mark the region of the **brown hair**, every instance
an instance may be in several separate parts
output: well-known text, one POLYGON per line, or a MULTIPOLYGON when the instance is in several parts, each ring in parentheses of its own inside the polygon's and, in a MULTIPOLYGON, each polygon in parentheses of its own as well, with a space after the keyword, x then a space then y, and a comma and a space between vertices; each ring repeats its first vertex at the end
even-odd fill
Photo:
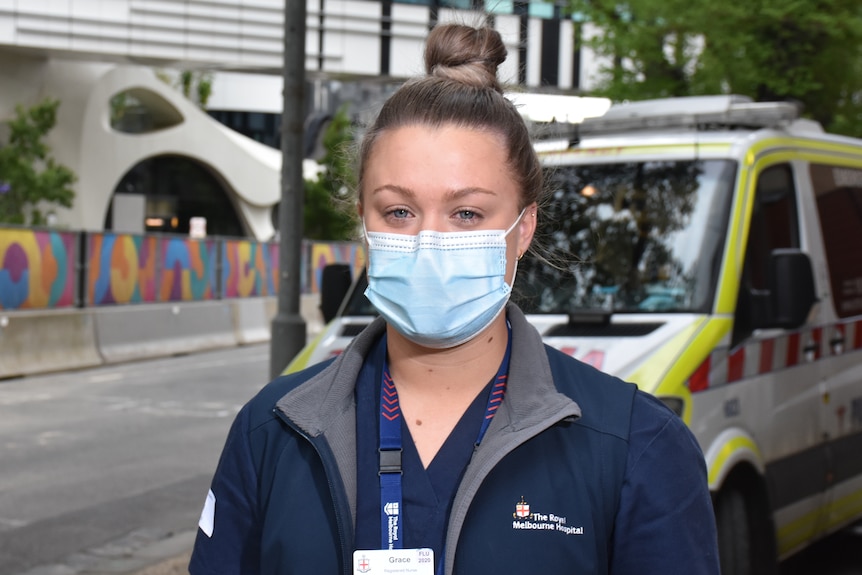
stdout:
POLYGON ((374 123, 365 134, 359 147, 358 185, 361 192, 366 163, 377 140, 384 132, 405 126, 420 125, 439 127, 447 124, 492 132, 502 137, 508 151, 508 164, 519 186, 521 193, 520 208, 538 200, 542 187, 542 171, 531 141, 526 124, 511 101, 505 97, 497 75, 497 68, 506 59, 507 51, 499 33, 488 27, 477 28, 461 24, 446 24, 435 27, 428 36, 425 52, 425 66, 427 75, 410 80, 400 87, 384 104, 374 123))

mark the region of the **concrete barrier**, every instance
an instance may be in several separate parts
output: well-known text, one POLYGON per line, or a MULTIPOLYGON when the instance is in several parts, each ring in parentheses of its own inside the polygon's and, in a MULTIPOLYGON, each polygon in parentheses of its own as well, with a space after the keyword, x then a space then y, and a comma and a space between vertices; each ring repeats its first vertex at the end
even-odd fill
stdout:
POLYGON ((238 342, 234 326, 230 301, 221 300, 209 302, 178 302, 170 304, 131 305, 93 309, 97 346, 104 360, 109 363, 195 352, 222 347, 236 346, 238 342))
POLYGON ((271 324, 275 311, 269 312, 272 306, 267 304, 267 300, 272 298, 242 298, 230 301, 235 334, 237 343, 241 345, 269 341, 271 337, 271 324))
POLYGON ((322 314, 320 310, 320 293, 302 294, 300 304, 300 312, 306 322, 307 328, 307 336, 309 340, 313 339, 323 330, 324 326, 322 314))
MULTIPOLYGON (((271 336, 271 324, 278 308, 277 297, 265 297, 205 302, 179 302, 172 304, 143 304, 81 309, 0 312, 0 379, 40 373, 90 367, 103 364, 166 356, 268 341, 271 336)), ((306 323, 308 341, 317 336, 324 327, 319 307, 319 294, 302 294, 299 311, 306 323)))
MULTIPOLYGON (((306 324, 306 332, 307 342, 316 337, 323 330, 324 326, 322 315, 320 311, 320 294, 302 294, 300 301, 300 314, 303 318, 306 324)), ((266 313, 270 323, 278 311, 278 305, 277 298, 267 298, 265 301, 266 313)))
POLYGON ((103 363, 97 347, 93 314, 88 311, 76 310, 40 310, 28 311, 0 312, 0 378, 97 366, 103 363))

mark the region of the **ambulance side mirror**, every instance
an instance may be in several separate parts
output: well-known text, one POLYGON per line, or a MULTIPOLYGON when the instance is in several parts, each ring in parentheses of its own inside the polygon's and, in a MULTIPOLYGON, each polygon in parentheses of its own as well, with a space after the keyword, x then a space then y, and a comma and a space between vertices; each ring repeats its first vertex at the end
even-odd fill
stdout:
POLYGON ((813 272, 809 256, 798 249, 783 248, 774 250, 770 255, 769 261, 768 278, 769 291, 772 304, 772 326, 781 328, 792 329, 802 326, 805 322, 812 307, 817 301, 813 272))
POLYGON ((336 263, 326 265, 322 271, 320 292, 321 296, 320 310, 323 317, 324 324, 328 324, 336 315, 352 283, 352 276, 351 269, 349 264, 336 263))

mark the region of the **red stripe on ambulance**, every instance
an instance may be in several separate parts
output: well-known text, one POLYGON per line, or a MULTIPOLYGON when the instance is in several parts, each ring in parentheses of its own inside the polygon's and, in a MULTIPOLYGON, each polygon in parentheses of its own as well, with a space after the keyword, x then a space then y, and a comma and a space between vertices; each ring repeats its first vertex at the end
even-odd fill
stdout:
POLYGON ((799 356, 800 334, 798 333, 793 333, 787 336, 787 352, 785 366, 790 367, 797 365, 799 361, 799 356))
POLYGON ((821 326, 759 341, 753 341, 729 351, 727 347, 716 348, 695 370, 688 379, 687 386, 691 392, 701 391, 730 383, 741 381, 754 376, 761 375, 839 355, 851 351, 862 350, 862 320, 853 320, 826 326, 821 326), (825 334, 830 334, 828 343, 825 334))
POLYGON ((733 382, 742 379, 745 356, 745 347, 739 347, 730 354, 728 361, 729 365, 728 364, 727 382, 733 382))
POLYGON ((775 341, 772 339, 761 341, 761 349, 758 374, 768 373, 773 370, 773 359, 775 341))

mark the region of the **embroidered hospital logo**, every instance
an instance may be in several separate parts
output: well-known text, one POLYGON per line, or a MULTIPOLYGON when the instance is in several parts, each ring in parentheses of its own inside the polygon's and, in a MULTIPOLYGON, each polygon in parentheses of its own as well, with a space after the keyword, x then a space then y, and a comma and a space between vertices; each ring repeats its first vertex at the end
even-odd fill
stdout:
POLYGON ((517 518, 523 519, 530 516, 530 508, 529 504, 525 500, 523 496, 522 496, 520 501, 515 506, 516 510, 512 517, 517 518))
POLYGON ((581 535, 585 532, 583 526, 573 526, 569 525, 566 517, 553 513, 542 513, 531 510, 530 506, 523 497, 515 505, 515 511, 513 514, 512 528, 518 530, 528 530, 549 531, 562 533, 566 535, 581 535))

